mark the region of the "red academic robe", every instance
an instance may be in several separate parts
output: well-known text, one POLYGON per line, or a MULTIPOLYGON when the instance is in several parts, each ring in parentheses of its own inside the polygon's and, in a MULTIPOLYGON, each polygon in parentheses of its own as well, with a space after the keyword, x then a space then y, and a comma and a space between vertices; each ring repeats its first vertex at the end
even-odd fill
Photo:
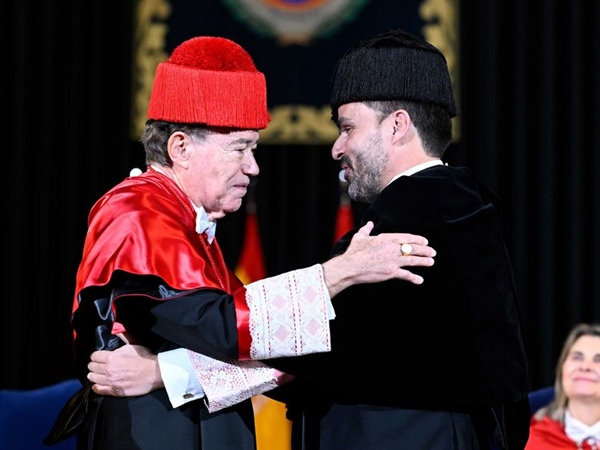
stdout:
MULTIPOLYGON (((74 336, 75 361, 80 379, 84 381, 90 354, 97 349, 112 349, 123 344, 114 334, 125 331, 130 338, 155 352, 164 351, 180 346, 155 332, 152 309, 177 297, 177 303, 197 305, 208 330, 205 334, 206 346, 217 357, 243 358, 249 352, 250 338, 248 329, 244 286, 226 265, 216 239, 210 246, 205 236, 196 233, 196 214, 190 201, 173 181, 150 168, 146 173, 125 180, 105 194, 92 208, 88 223, 89 227, 77 276, 72 321, 74 336)), ((90 421, 79 433, 78 442, 81 448, 98 449, 208 449, 255 450, 255 444, 252 406, 249 400, 210 415, 200 399, 173 410, 164 390, 157 390, 147 395, 127 398, 99 397, 92 395, 90 421)), ((196 350, 205 351, 201 341, 196 350)))
POLYGON ((530 432, 529 438, 525 450, 597 450, 585 441, 580 446, 566 435, 563 424, 548 417, 543 417, 540 421, 533 417, 531 421, 530 432))

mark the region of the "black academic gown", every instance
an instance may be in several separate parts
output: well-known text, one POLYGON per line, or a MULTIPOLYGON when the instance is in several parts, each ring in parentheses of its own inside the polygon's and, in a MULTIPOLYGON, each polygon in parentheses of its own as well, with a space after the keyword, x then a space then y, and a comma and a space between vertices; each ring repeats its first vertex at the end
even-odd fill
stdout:
MULTIPOLYGON (((90 394, 88 418, 77 434, 77 450, 256 450, 254 419, 251 401, 247 400, 217 412, 209 413, 202 399, 193 400, 177 408, 172 407, 165 389, 159 389, 142 396, 128 397, 113 397, 90 394)), ((137 341, 156 353, 184 347, 215 356, 237 358, 237 338, 235 322, 235 309, 230 295, 212 290, 200 290, 187 293, 173 290, 171 294, 181 297, 168 301, 157 301, 159 286, 166 286, 160 278, 127 274, 122 274, 112 281, 114 292, 128 300, 117 304, 118 317, 136 337, 137 341), (155 330, 154 310, 162 311, 162 317, 170 319, 169 325, 179 333, 184 329, 185 318, 189 313, 199 317, 194 334, 183 331, 188 340, 178 337, 179 344, 167 339, 155 330), (212 323, 211 329, 219 331, 214 333, 207 332, 204 323, 212 323)), ((111 324, 113 314, 106 308, 110 303, 108 298, 90 297, 94 291, 88 290, 82 294, 83 300, 74 320, 74 329, 91 328, 94 323, 97 349, 113 349, 123 344, 101 325, 101 317, 111 324)), ((83 374, 89 360, 88 352, 76 353, 76 365, 83 374)), ((80 337, 76 342, 77 349, 94 344, 80 337)))
MULTIPOLYGON (((244 297, 245 291, 241 282, 226 265, 216 239, 209 245, 206 236, 196 233, 196 214, 190 201, 174 182, 162 174, 150 169, 142 175, 128 178, 112 189, 96 202, 90 214, 83 254, 77 275, 72 321, 74 336, 74 361, 78 376, 85 384, 90 354, 96 350, 111 350, 123 344, 115 334, 126 330, 128 338, 156 353, 183 346, 215 357, 238 358, 238 340, 234 296, 244 297), (197 319, 191 335, 172 339, 155 328, 157 320, 152 311, 162 309, 163 318, 176 333, 186 329, 184 325, 190 314, 197 319)), ((90 393, 88 384, 81 391, 89 393, 88 402, 68 403, 54 428, 60 439, 76 431, 78 450, 256 450, 252 405, 250 399, 209 415, 202 398, 192 401, 179 408, 172 408, 164 388, 141 396, 127 398, 103 397, 90 393), (85 418, 81 423, 77 419, 79 414, 85 418)))
MULTIPOLYGON (((530 378, 516 289, 496 207, 489 193, 477 184, 467 170, 436 165, 409 177, 402 176, 386 187, 364 213, 362 222, 373 220, 375 227, 372 233, 403 232, 424 235, 437 253, 433 268, 410 268, 426 279, 421 286, 397 280, 374 284, 352 286, 333 299, 337 318, 331 322, 332 352, 271 360, 268 364, 298 377, 294 383, 273 393, 280 399, 287 399, 290 418, 295 419, 296 448, 315 450, 437 450, 485 448, 493 432, 498 445, 503 440, 512 442, 508 449, 520 450, 527 439, 529 414, 527 399, 530 378)), ((354 230, 341 239, 333 250, 333 255, 346 249, 354 230)))

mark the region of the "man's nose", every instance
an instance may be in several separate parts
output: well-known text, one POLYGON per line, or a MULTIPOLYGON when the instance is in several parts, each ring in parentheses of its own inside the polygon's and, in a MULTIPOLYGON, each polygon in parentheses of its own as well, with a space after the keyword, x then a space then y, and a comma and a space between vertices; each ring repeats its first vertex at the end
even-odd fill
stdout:
POLYGON ((335 160, 340 160, 344 154, 345 152, 345 148, 344 148, 340 135, 340 137, 337 138, 332 147, 332 152, 331 150, 332 158, 335 160))
POLYGON ((255 176, 259 174, 260 170, 254 154, 252 154, 248 157, 247 157, 242 165, 242 169, 243 173, 244 173, 251 176, 255 176))

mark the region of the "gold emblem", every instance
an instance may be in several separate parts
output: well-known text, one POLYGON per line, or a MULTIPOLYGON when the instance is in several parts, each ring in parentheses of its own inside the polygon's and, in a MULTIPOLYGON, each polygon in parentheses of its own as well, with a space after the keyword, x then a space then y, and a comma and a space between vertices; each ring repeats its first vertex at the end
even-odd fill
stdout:
POLYGON ((328 35, 334 32, 343 24, 353 19, 367 2, 367 0, 223 0, 224 4, 229 8, 233 16, 242 23, 251 27, 259 34, 274 37, 281 46, 295 45, 308 45, 314 38, 328 35))

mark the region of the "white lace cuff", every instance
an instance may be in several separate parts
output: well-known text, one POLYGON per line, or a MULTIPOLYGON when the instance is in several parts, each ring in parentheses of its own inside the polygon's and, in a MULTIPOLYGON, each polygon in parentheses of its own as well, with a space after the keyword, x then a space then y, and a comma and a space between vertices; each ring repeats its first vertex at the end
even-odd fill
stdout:
POLYGON ((187 350, 190 361, 196 375, 205 392, 204 400, 208 410, 212 413, 241 402, 254 396, 273 389, 278 386, 277 379, 282 373, 257 361, 221 361, 187 350))
POLYGON ((250 359, 266 359, 280 357, 293 356, 330 351, 331 347, 329 323, 331 311, 331 301, 324 279, 322 266, 318 264, 310 267, 296 270, 255 282, 246 285, 246 300, 250 312, 249 327, 252 340, 250 351, 250 359))

